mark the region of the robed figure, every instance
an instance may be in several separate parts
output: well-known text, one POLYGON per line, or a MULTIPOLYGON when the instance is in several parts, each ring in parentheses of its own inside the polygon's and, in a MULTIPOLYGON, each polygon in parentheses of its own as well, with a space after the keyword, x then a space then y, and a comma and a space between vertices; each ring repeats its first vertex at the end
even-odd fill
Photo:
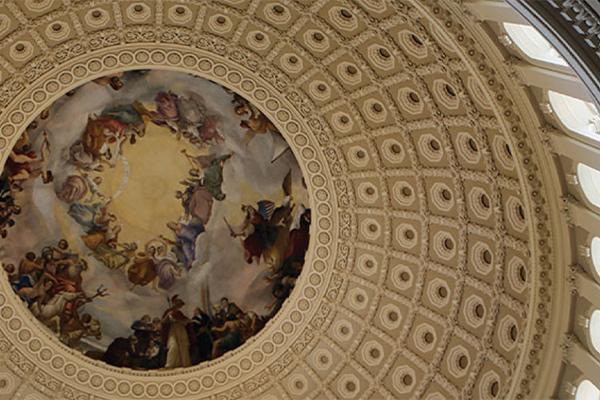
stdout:
POLYGON ((189 367, 191 364, 189 349, 189 339, 186 327, 189 321, 180 309, 185 305, 184 301, 176 295, 171 300, 171 307, 164 312, 163 317, 163 334, 166 338, 167 348, 167 356, 165 368, 189 367))

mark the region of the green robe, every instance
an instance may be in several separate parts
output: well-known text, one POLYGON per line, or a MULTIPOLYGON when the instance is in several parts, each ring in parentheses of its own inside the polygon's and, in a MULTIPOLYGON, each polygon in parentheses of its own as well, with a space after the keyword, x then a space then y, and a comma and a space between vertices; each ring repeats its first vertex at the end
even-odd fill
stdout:
POLYGON ((211 161, 209 166, 205 169, 204 168, 203 183, 204 187, 209 191, 216 200, 221 201, 225 199, 225 195, 222 191, 221 187, 223 182, 223 170, 220 164, 221 162, 230 158, 230 155, 224 155, 219 157, 218 157, 211 161))

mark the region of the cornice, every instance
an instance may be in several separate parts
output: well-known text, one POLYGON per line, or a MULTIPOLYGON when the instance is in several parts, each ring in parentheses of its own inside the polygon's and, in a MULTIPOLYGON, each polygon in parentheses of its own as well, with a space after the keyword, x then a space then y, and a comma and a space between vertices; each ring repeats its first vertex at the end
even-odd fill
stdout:
POLYGON ((600 104, 600 4, 594 0, 541 0, 537 1, 521 0, 506 0, 513 7, 551 42, 574 70, 581 79, 597 103, 600 104))

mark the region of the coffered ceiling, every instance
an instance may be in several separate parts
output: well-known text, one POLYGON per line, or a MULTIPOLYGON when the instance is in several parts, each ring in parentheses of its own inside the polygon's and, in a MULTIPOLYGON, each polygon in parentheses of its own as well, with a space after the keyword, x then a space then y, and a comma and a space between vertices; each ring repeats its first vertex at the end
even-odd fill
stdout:
POLYGON ((66 92, 94 78, 119 71, 143 68, 183 71, 217 82, 249 99, 273 121, 291 147, 304 174, 312 205, 311 241, 303 271, 289 299, 264 329, 241 347, 213 361, 185 369, 142 371, 114 368, 65 347, 33 317, 13 293, 5 278, 0 286, 0 391, 6 398, 39 399, 129 399, 136 398, 213 399, 359 399, 526 398, 540 361, 550 310, 551 231, 547 228, 547 187, 540 169, 544 162, 527 103, 504 68, 502 56, 470 23, 459 1, 409 0, 295 0, 149 1, 27 0, 16 2, 4 1, 0 7, 0 153, 5 160, 20 133, 41 111, 66 92))

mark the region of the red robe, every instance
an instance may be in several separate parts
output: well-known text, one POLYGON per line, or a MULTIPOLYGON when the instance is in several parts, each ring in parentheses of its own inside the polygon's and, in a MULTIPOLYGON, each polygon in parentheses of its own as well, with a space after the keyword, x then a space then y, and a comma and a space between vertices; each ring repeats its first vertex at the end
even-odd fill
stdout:
POLYGON ((245 256, 247 263, 251 264, 255 258, 260 258, 265 250, 267 244, 265 238, 267 224, 260 214, 256 213, 249 217, 249 222, 254 226, 254 231, 243 240, 243 246, 245 250, 245 256))
POLYGON ((296 261, 304 260, 304 257, 309 245, 310 236, 309 232, 310 228, 310 224, 302 222, 298 229, 293 229, 290 233, 289 242, 284 258, 284 260, 289 258, 296 261))

